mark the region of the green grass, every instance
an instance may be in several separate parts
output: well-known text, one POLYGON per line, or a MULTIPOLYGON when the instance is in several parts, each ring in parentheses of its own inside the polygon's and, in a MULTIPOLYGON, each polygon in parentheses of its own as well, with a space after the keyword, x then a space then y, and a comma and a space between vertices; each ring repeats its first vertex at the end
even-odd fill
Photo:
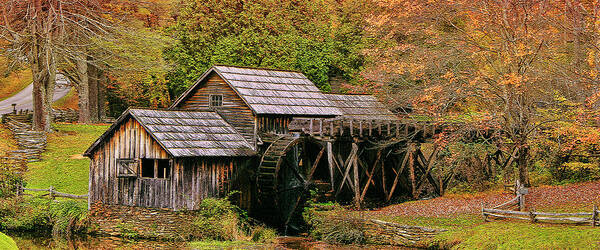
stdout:
POLYGON ((600 247, 600 229, 589 227, 591 226, 570 226, 552 225, 534 224, 511 222, 493 222, 483 224, 467 230, 453 233, 448 239, 451 241, 460 242, 456 247, 462 249, 489 249, 493 248, 500 249, 596 249, 600 247))
POLYGON ((45 189, 52 185, 57 191, 75 194, 86 194, 88 191, 89 158, 85 158, 81 155, 108 127, 108 125, 93 125, 55 124, 54 127, 57 131, 48 135, 48 144, 46 150, 42 155, 42 161, 28 164, 29 170, 25 176, 28 188, 41 188, 45 189))
POLYGON ((259 247, 264 245, 262 244, 250 241, 220 241, 208 240, 206 241, 198 241, 188 242, 188 246, 194 249, 236 249, 252 247, 259 247))
POLYGON ((78 98, 76 90, 74 86, 68 93, 68 94, 59 99, 53 103, 53 108, 64 109, 70 108, 71 109, 78 109, 78 98))
POLYGON ((4 249, 9 250, 18 249, 17 245, 16 244, 13 239, 6 235, 1 232, 0 233, 0 249, 4 249))
POLYGON ((11 72, 4 73, 8 71, 9 60, 5 57, 0 57, 0 101, 4 100, 13 95, 19 92, 29 85, 32 81, 33 77, 30 69, 28 68, 18 69, 11 72))
POLYGON ((577 249, 588 248, 600 248, 600 228, 594 228, 586 225, 578 226, 563 225, 533 224, 521 222, 503 221, 484 222, 480 215, 470 215, 466 214, 446 218, 414 217, 382 217, 381 219, 402 224, 428 227, 449 230, 438 235, 429 243, 433 246, 445 248, 451 247, 455 249, 556 249, 573 248, 577 249))

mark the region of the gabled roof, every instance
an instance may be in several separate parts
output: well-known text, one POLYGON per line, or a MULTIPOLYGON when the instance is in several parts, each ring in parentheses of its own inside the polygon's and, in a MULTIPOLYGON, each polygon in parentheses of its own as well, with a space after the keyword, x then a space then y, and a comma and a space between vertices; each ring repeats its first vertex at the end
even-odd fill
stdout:
POLYGON ((372 95, 354 95, 332 94, 325 94, 325 96, 335 104, 343 113, 343 117, 351 119, 394 120, 398 120, 399 118, 387 108, 372 95))
POLYGON ((315 115, 334 116, 342 114, 328 98, 305 76, 301 73, 297 72, 266 69, 261 69, 227 66, 214 66, 206 72, 203 75, 196 83, 180 96, 173 104, 170 108, 175 108, 178 104, 186 99, 210 73, 215 72, 238 94, 253 111, 256 114, 302 115, 315 115))
POLYGON ((147 132, 173 157, 223 156, 251 156, 256 154, 249 143, 230 125, 220 116, 216 113, 212 111, 187 111, 165 110, 137 109, 127 109, 118 119, 83 155, 89 156, 99 146, 106 137, 111 136, 112 132, 130 117, 138 121, 147 132))

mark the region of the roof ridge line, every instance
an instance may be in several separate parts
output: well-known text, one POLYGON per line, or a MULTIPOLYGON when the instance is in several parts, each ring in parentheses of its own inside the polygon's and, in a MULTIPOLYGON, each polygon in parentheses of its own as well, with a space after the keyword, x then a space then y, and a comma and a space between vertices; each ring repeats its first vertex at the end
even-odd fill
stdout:
POLYGON ((303 74, 301 71, 295 70, 289 70, 277 69, 265 67, 244 66, 227 65, 223 64, 222 64, 214 64, 213 67, 221 66, 222 67, 242 68, 248 69, 265 70, 271 71, 288 72, 298 73, 303 74))

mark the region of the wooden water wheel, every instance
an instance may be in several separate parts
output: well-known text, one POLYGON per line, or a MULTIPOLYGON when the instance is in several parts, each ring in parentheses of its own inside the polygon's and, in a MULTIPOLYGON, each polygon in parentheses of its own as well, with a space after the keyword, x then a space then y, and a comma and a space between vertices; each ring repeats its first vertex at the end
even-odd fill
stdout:
POLYGON ((323 157, 325 149, 322 145, 313 141, 308 137, 303 136, 299 137, 291 135, 286 135, 280 137, 271 144, 264 153, 259 166, 257 178, 257 183, 258 199, 265 215, 270 217, 270 221, 279 225, 282 225, 286 233, 299 230, 303 223, 301 215, 304 203, 309 196, 309 190, 313 183, 313 176, 323 157))

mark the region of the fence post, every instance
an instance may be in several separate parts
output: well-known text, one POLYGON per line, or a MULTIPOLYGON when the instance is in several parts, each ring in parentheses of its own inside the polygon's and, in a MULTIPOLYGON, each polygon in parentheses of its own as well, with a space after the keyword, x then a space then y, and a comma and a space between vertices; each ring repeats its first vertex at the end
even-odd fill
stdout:
POLYGON ((54 200, 54 197, 53 188, 54 190, 53 186, 50 186, 49 191, 49 196, 51 200, 54 200))
POLYGON ((484 208, 484 204, 482 200, 481 204, 481 208, 482 214, 484 218, 484 222, 488 222, 489 221, 488 218, 487 213, 486 215, 484 208))
POLYGON ((531 209, 531 211, 529 213, 530 218, 531 222, 531 223, 535 223, 536 222, 536 218, 535 209, 531 209))
POLYGON ((593 208, 592 219, 592 226, 594 227, 596 226, 597 214, 598 214, 597 207, 595 204, 593 208))

